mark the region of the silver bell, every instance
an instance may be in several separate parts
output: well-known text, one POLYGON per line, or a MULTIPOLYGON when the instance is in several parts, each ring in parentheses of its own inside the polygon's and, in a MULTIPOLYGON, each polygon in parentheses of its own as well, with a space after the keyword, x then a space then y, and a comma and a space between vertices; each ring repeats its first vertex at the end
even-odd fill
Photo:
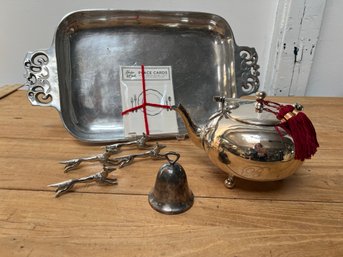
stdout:
POLYGON ((149 193, 148 198, 150 204, 152 208, 159 212, 166 214, 176 214, 184 212, 191 208, 193 204, 194 200, 194 196, 188 185, 186 173, 181 165, 176 162, 180 156, 178 153, 170 152, 165 155, 168 161, 169 162, 162 166, 158 172, 153 190, 149 193), (169 158, 170 154, 176 156, 176 159, 174 161, 169 158))

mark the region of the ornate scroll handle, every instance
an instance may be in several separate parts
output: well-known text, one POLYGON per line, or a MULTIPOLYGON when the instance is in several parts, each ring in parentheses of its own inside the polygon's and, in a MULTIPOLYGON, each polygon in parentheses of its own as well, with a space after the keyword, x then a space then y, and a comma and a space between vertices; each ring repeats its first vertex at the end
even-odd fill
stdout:
POLYGON ((25 76, 26 80, 25 84, 28 88, 28 98, 32 105, 45 106, 52 106, 60 110, 59 95, 57 83, 57 70, 55 57, 53 49, 49 49, 45 50, 27 53, 24 62, 24 67, 26 71, 25 76))
POLYGON ((256 52, 255 48, 236 46, 235 55, 235 66, 236 86, 236 90, 234 90, 233 97, 240 97, 244 95, 248 95, 256 92, 259 88, 260 83, 258 77, 260 74, 258 70, 260 66, 257 64, 258 58, 257 52, 256 52))

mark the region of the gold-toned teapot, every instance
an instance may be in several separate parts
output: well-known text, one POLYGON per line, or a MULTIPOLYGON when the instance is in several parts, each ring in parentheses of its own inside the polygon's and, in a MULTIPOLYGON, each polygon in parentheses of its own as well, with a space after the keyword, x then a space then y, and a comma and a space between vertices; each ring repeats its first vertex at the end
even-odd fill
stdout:
MULTIPOLYGON (((284 130, 274 128, 281 122, 271 112, 262 112, 259 101, 218 97, 214 97, 217 102, 221 102, 221 106, 220 110, 211 116, 207 124, 203 127, 199 127, 193 122, 188 113, 182 105, 172 107, 181 117, 187 129, 189 137, 195 145, 204 149, 212 162, 214 164, 229 175, 224 184, 229 188, 235 187, 235 177, 255 181, 274 181, 283 179, 293 174, 301 165, 303 161, 294 159, 295 153, 294 143, 291 136, 287 134, 284 130)), ((263 99, 266 95, 262 91, 256 94, 258 99, 263 99)))

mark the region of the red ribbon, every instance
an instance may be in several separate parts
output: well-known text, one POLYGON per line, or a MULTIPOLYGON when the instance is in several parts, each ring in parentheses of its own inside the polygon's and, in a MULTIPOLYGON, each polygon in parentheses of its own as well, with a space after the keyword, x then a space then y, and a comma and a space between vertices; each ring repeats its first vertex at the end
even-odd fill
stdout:
POLYGON ((146 105, 146 89, 145 76, 144 65, 141 65, 141 70, 143 93, 143 105, 144 121, 146 133, 149 137, 149 127, 147 114, 146 105))
POLYGON ((315 129, 312 123, 308 117, 302 112, 296 110, 294 106, 290 105, 284 105, 274 102, 261 99, 256 100, 264 106, 269 106, 263 108, 263 110, 272 113, 282 122, 274 127, 282 138, 282 133, 280 132, 279 127, 283 128, 293 139, 294 143, 295 151, 295 157, 293 158, 303 161, 306 159, 310 159, 316 152, 319 145, 317 138, 315 129))
POLYGON ((139 109, 143 109, 144 120, 145 130, 146 135, 150 135, 149 128, 147 113, 147 106, 163 108, 168 109, 172 108, 170 107, 172 106, 152 103, 147 102, 146 95, 146 85, 145 78, 144 65, 141 65, 142 82, 143 96, 143 100, 142 104, 132 108, 126 110, 121 113, 123 115, 125 115, 131 112, 133 112, 139 109))

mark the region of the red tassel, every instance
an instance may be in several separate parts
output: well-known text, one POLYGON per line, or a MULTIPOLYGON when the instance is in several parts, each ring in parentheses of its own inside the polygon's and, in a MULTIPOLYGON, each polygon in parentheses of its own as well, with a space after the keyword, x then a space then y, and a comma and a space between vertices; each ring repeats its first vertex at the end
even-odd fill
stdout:
POLYGON ((276 117, 282 122, 278 125, 282 128, 293 138, 295 149, 295 159, 300 159, 298 160, 304 161, 304 159, 310 159, 316 152, 319 145, 317 140, 315 128, 309 118, 304 113, 300 111, 298 112, 293 106, 289 105, 280 106, 279 111, 276 117))

